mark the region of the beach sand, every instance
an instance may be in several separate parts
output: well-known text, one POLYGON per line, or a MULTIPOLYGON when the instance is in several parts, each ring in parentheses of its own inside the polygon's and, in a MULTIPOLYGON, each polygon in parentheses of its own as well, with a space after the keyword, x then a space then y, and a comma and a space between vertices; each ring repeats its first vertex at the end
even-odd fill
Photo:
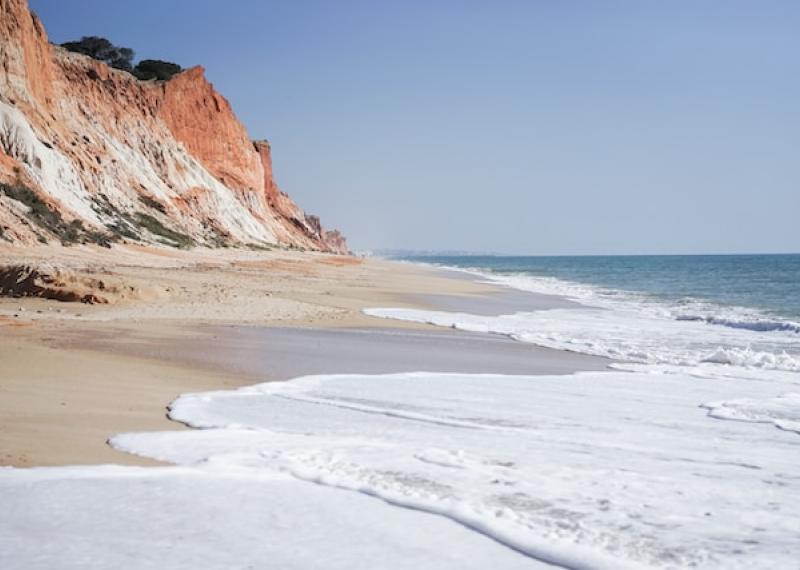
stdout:
POLYGON ((362 308, 381 306, 438 308, 491 314, 563 304, 560 298, 509 291, 459 274, 402 263, 289 251, 259 252, 227 250, 176 251, 137 247, 106 249, 80 248, 0 248, 1 266, 26 264, 47 269, 55 264, 68 284, 97 286, 98 279, 104 283, 99 293, 108 296, 110 303, 90 305, 33 298, 0 298, 0 465, 23 466, 112 463, 150 465, 156 462, 115 451, 105 441, 119 432, 186 429, 166 418, 166 406, 181 393, 227 388, 318 373, 428 371, 522 373, 560 373, 603 368, 607 363, 602 359, 523 345, 504 337, 466 333, 364 316, 362 308))

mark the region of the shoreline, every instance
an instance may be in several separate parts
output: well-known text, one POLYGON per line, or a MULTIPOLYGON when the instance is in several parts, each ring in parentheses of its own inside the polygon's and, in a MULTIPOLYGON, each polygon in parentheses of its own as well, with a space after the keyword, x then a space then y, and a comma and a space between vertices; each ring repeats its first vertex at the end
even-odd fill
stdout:
POLYGON ((707 325, 640 316, 631 326, 629 312, 597 307, 570 310, 561 298, 449 277, 447 272, 377 260, 347 261, 281 252, 242 257, 224 265, 201 251, 168 266, 96 264, 84 270, 111 283, 123 275, 172 292, 154 301, 131 300, 70 309, 67 314, 35 308, 36 300, 0 325, 12 340, 0 346, 0 440, 7 464, 70 466, 1 470, 12 516, 4 531, 15 560, 61 559, 61 548, 43 553, 37 536, 74 523, 80 537, 104 537, 88 550, 118 566, 128 544, 151 565, 173 556, 192 567, 209 565, 196 548, 210 543, 230 567, 230 552, 244 565, 255 559, 288 562, 310 542, 327 544, 333 557, 340 556, 343 541, 380 559, 406 562, 423 548, 422 561, 450 559, 442 541, 461 544, 470 553, 448 567, 512 567, 661 565, 781 567, 791 563, 792 517, 797 510, 794 395, 786 395, 787 372, 747 374, 719 363, 673 369, 656 366, 610 366, 603 350, 578 352, 540 347, 567 331, 570 339, 609 340, 635 326, 642 343, 666 343, 677 334, 710 335, 707 325), (342 537, 329 541, 331 529, 342 530, 342 537), (508 315, 531 307, 553 309, 508 315), (465 310, 462 314, 423 309, 465 310), (364 525, 376 534, 365 540, 364 525))
MULTIPOLYGON (((116 451, 105 442, 116 433, 188 429, 166 417, 166 407, 182 393, 235 388, 271 380, 286 380, 308 374, 347 372, 391 373, 413 370, 553 374, 604 368, 606 360, 528 345, 499 336, 443 330, 439 327, 370 317, 360 313, 363 308, 381 306, 428 308, 468 307, 480 313, 499 313, 558 301, 454 276, 452 272, 405 263, 292 252, 175 252, 136 247, 110 256, 107 250, 68 249, 63 257, 73 279, 101 275, 110 283, 147 284, 156 294, 149 298, 125 299, 106 305, 87 305, 34 298, 0 298, 0 329, 6 340, 0 348, 0 466, 21 467, 108 463, 155 465, 159 463, 116 451)), ((0 248, 0 264, 40 263, 54 253, 52 248, 0 248)))

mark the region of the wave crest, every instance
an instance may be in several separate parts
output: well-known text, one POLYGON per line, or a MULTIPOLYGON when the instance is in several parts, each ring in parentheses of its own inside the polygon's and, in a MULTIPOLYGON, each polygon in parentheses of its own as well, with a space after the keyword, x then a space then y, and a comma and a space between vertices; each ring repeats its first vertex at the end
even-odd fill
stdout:
POLYGON ((742 349, 738 348, 732 348, 719 347, 700 361, 700 362, 732 365, 746 367, 751 367, 794 372, 800 371, 800 360, 784 352, 779 353, 775 353, 760 351, 755 351, 749 348, 742 349))

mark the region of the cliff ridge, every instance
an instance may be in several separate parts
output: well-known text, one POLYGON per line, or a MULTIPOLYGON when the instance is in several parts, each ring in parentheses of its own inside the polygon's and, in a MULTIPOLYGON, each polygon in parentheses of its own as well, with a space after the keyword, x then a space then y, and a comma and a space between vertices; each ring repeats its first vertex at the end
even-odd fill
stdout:
POLYGON ((264 141, 252 141, 226 99, 207 80, 202 67, 189 68, 166 81, 143 81, 92 58, 51 45, 41 21, 28 9, 27 0, 0 0, 0 241, 25 244, 59 240, 63 243, 92 242, 107 245, 116 241, 155 243, 179 247, 244 245, 263 246, 278 245, 346 254, 347 244, 338 232, 324 230, 316 217, 308 215, 273 181, 270 145, 264 141))

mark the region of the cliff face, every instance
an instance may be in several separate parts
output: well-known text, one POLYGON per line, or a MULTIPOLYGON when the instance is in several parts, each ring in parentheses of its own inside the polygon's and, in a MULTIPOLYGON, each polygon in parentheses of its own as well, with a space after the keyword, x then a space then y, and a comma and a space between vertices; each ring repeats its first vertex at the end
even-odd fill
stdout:
POLYGON ((266 141, 252 141, 227 102, 206 79, 200 66, 184 71, 167 82, 143 81, 92 59, 50 45, 43 27, 24 0, 0 0, 0 240, 25 243, 54 240, 91 241, 126 240, 175 245, 280 244, 345 254, 348 248, 337 232, 324 231, 315 217, 306 215, 273 181, 270 148, 266 141))

